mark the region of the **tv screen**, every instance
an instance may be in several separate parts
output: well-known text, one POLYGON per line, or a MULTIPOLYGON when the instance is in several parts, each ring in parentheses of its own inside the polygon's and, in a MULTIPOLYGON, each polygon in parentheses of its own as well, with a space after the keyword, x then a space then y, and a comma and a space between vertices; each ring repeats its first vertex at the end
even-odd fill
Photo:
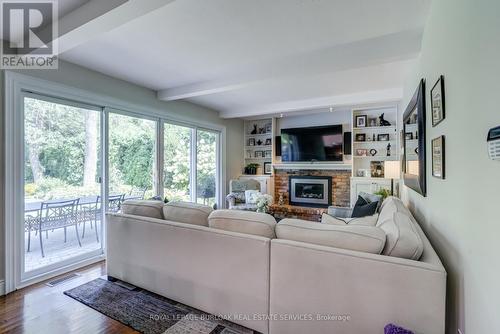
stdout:
POLYGON ((282 146, 281 156, 283 162, 299 162, 322 161, 343 161, 343 136, 342 125, 333 125, 331 126, 326 126, 298 128, 281 129, 281 148, 282 146))

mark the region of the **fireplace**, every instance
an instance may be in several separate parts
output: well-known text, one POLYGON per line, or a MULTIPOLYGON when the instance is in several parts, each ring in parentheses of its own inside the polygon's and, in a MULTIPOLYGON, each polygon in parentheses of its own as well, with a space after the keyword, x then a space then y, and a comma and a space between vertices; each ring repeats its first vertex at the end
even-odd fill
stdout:
POLYGON ((332 192, 332 179, 328 176, 289 176, 289 205, 317 207, 327 207, 332 204, 332 200, 331 196, 332 192))

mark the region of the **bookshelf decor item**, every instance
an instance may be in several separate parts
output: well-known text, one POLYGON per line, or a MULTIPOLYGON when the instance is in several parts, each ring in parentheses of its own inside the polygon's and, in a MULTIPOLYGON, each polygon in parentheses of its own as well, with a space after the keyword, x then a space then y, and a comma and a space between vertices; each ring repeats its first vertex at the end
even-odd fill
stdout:
POLYGON ((359 128, 366 127, 367 125, 367 115, 358 115, 355 117, 356 127, 359 128))
POLYGON ((356 134, 355 139, 358 142, 365 142, 366 140, 366 134, 362 133, 358 134, 356 134))

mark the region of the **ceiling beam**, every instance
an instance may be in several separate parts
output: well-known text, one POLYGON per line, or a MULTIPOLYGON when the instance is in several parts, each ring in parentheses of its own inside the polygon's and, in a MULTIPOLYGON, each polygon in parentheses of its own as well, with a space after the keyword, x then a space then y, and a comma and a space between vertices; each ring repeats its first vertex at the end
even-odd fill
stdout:
POLYGON ((283 102, 258 106, 253 106, 250 108, 223 110, 218 113, 221 118, 234 118, 249 117, 273 114, 284 114, 297 111, 324 108, 328 108, 332 106, 336 108, 345 106, 375 104, 392 103, 399 102, 403 97, 403 88, 391 88, 386 89, 362 92, 349 94, 323 97, 308 99, 283 102))
POLYGON ((326 48, 312 52, 297 55, 264 64, 252 64, 238 74, 229 78, 198 83, 161 90, 156 93, 159 100, 169 101, 190 98, 236 90, 264 83, 276 82, 318 74, 322 74, 391 62, 415 58, 420 51, 420 43, 422 35, 421 31, 411 30, 384 36, 326 48))
POLYGON ((58 53, 60 54, 72 49, 100 36, 105 33, 117 28, 133 20, 167 5, 176 0, 91 0, 80 7, 59 19, 59 37, 53 42, 58 44, 58 53))

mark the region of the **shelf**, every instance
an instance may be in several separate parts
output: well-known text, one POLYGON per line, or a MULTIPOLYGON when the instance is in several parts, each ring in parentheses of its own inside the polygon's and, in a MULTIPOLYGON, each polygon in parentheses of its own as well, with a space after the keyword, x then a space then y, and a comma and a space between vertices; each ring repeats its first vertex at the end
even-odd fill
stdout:
POLYGON ((260 161, 272 160, 272 158, 270 157, 268 158, 245 158, 245 160, 249 160, 260 161))
POLYGON ((399 160, 399 158, 394 156, 379 156, 375 155, 377 156, 354 156, 355 159, 363 159, 380 160, 399 160))
POLYGON ((370 131, 389 130, 396 130, 396 126, 378 126, 374 127, 353 127, 353 130, 356 131, 370 131))
POLYGON ((253 146, 245 146, 246 149, 272 149, 272 145, 255 145, 253 146))
POLYGON ((270 133, 256 134, 245 134, 246 137, 272 137, 272 132, 268 132, 270 133))
POLYGON ((357 144, 385 144, 389 143, 393 144, 397 142, 396 140, 391 140, 389 141, 355 141, 352 143, 357 144))

